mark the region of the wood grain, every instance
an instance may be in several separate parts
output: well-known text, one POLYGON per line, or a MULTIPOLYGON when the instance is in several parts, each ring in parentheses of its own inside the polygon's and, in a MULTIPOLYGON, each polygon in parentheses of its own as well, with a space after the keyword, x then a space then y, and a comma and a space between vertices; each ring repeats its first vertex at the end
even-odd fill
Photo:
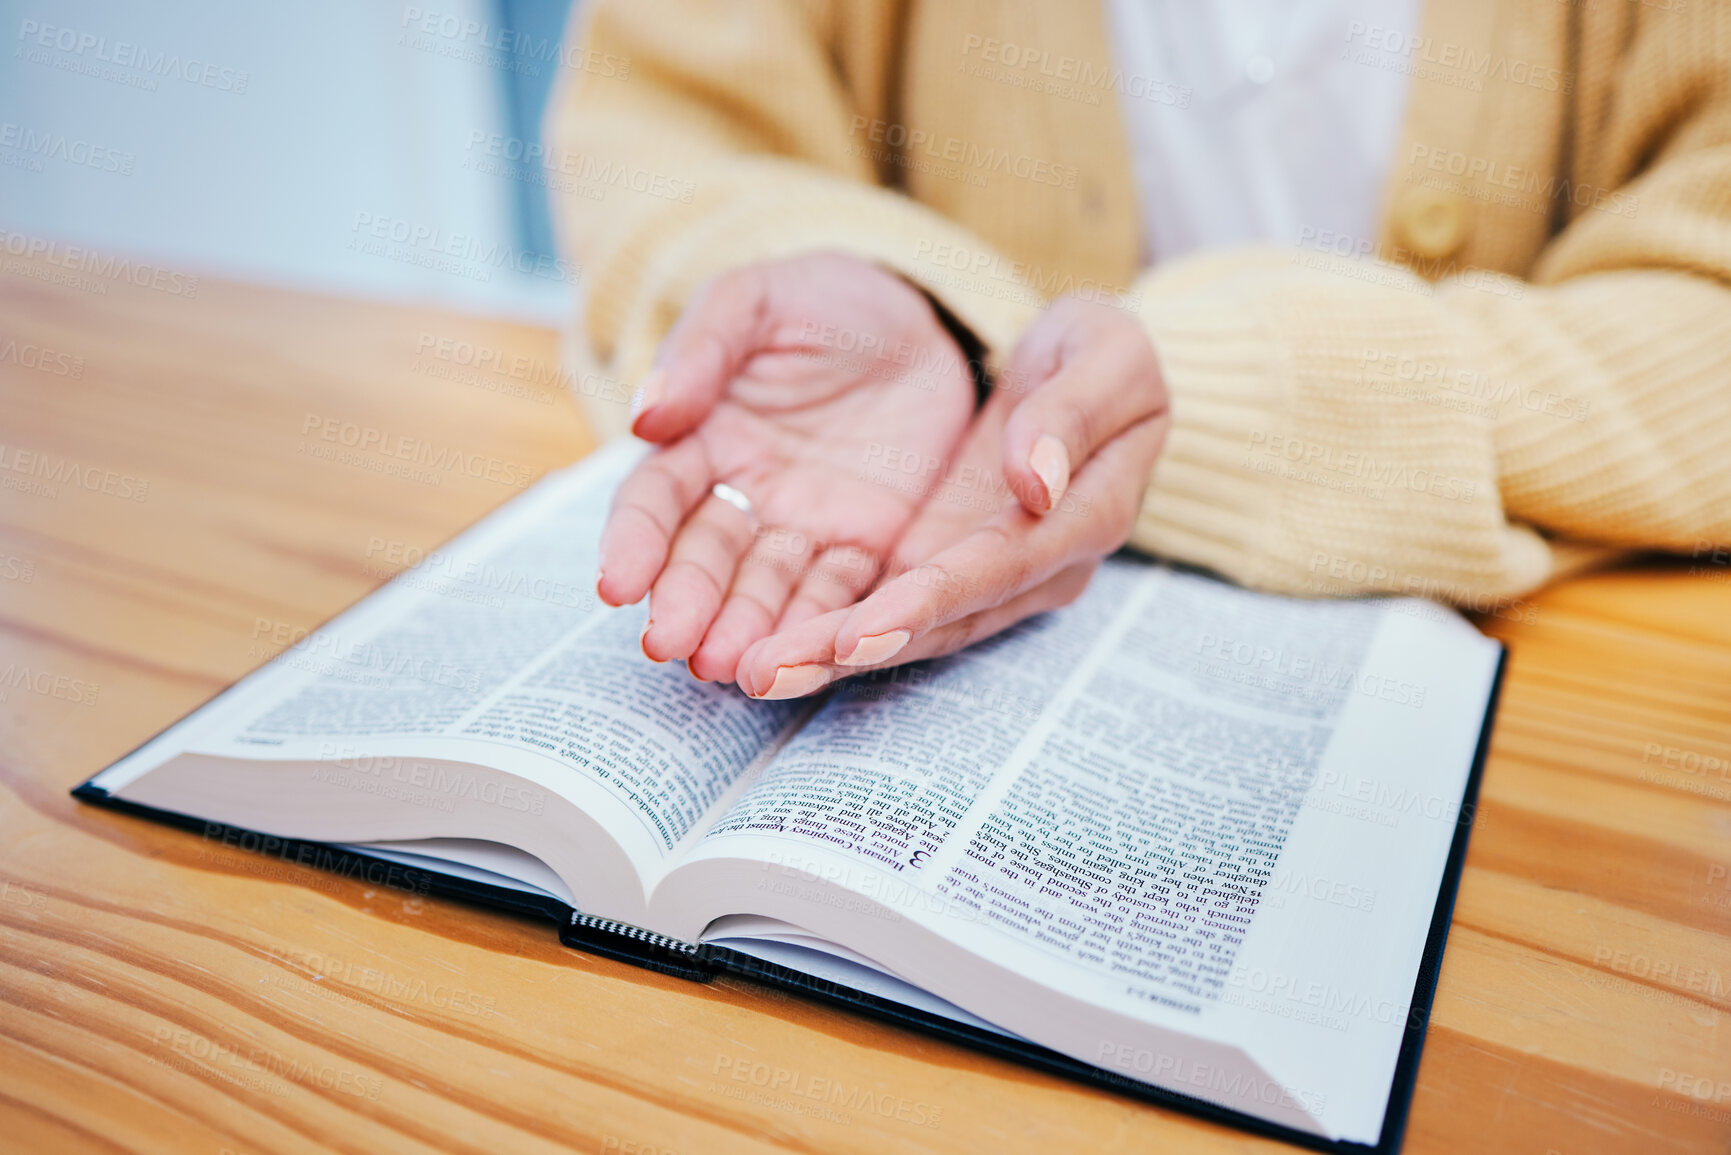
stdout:
MULTIPOLYGON (((12 262, 0 279, 0 339, 66 354, 64 375, 0 355, 0 671, 28 669, 34 681, 0 689, 0 1149, 23 1151, 297 1152, 302 1151, 1222 1151, 1286 1149, 733 980, 693 985, 563 949, 547 926, 369 887, 74 803, 66 790, 282 649, 280 640, 349 606, 394 572, 393 550, 431 548, 519 491, 513 481, 577 459, 592 445, 557 376, 554 333, 501 322, 205 281, 190 299, 119 282, 53 284, 53 267, 12 262), (329 419, 500 462, 486 475, 400 476, 378 452, 324 460, 308 430, 329 419), (726 1079, 727 1065, 748 1060, 843 1084, 891 1110, 809 1110, 726 1079), (48 486, 23 453, 78 466, 78 483, 48 486)), ((1731 570, 1648 561, 1573 580, 1484 625, 1512 645, 1512 663, 1410 1122, 1408 1152, 1726 1152, 1731 1141, 1731 829, 1731 570)))

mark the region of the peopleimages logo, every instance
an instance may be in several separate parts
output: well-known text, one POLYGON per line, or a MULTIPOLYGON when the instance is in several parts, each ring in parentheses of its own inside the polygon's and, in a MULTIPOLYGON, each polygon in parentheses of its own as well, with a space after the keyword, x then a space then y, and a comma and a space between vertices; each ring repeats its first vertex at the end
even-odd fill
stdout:
POLYGON ((455 14, 404 6, 400 24, 403 31, 398 43, 418 50, 532 76, 541 75, 540 64, 554 65, 608 79, 624 81, 631 77, 631 58, 593 51, 579 43, 566 43, 558 36, 544 37, 455 14))
POLYGON ((539 142, 473 129, 465 149, 470 154, 462 164, 465 168, 562 191, 591 191, 591 199, 604 199, 607 189, 622 189, 653 198, 692 203, 696 183, 659 172, 627 166, 613 159, 562 149, 549 150, 539 142))
POLYGON ((1574 91, 1575 74, 1540 61, 1529 61, 1484 51, 1474 46, 1401 31, 1354 20, 1348 24, 1341 58, 1473 91, 1482 91, 1486 79, 1568 95, 1574 91))
POLYGON ((1200 656, 1192 668, 1194 672, 1217 677, 1234 667, 1265 675, 1270 684, 1289 688, 1296 684, 1311 684, 1323 691, 1352 691, 1398 705, 1422 710, 1427 691, 1424 686, 1362 670, 1347 662, 1333 662, 1303 653, 1277 649, 1249 640, 1224 637, 1205 632, 1199 635, 1193 651, 1200 656))
MULTIPOLYGON (((200 281, 199 277, 128 259, 102 255, 91 249, 75 245, 68 245, 23 233, 0 229, 0 251, 9 256, 39 261, 78 274, 85 274, 99 280, 75 283, 74 287, 107 292, 101 281, 124 281, 136 286, 188 298, 197 298, 200 281)), ((5 273, 16 275, 31 275, 30 266, 20 263, 7 263, 5 273)))
POLYGON ((18 689, 86 706, 95 706, 100 686, 71 676, 12 662, 0 672, 0 702, 5 702, 8 690, 18 689))
POLYGON ((442 271, 457 273, 483 281, 490 280, 492 270, 508 267, 521 274, 577 285, 581 269, 553 255, 524 252, 496 242, 489 244, 470 234, 450 232, 438 226, 357 210, 351 228, 350 249, 442 271))
MULTIPOLYGON (((439 479, 450 473, 524 489, 539 473, 529 465, 497 459, 489 455, 320 414, 308 413, 303 419, 301 453, 322 458, 332 458, 337 449, 364 456, 375 465, 395 465, 439 479)), ((363 464, 367 462, 343 461, 348 464, 363 464)))
POLYGON ((923 129, 856 114, 851 120, 850 137, 864 136, 870 144, 883 145, 904 154, 921 154, 928 159, 952 163, 977 172, 1012 176, 1035 183, 1070 189, 1076 188, 1079 172, 1078 168, 1006 149, 987 147, 953 136, 940 138, 923 129))
POLYGON ((1411 1029, 1422 1025, 1425 1019, 1425 1009, 1411 1006, 1410 1002, 1352 991, 1327 983, 1300 979, 1293 976, 1257 967, 1235 965, 1228 977, 1228 986, 1235 990, 1265 997, 1269 1002, 1265 1005, 1242 1001, 1236 1004, 1267 1011, 1273 1006, 1289 1003, 1312 1009, 1324 1016, 1361 1019, 1387 1025, 1400 1023, 1411 1029))
POLYGON ((1234 1103, 1253 1102, 1299 1109, 1314 1115, 1321 1114, 1326 1104, 1325 1096, 1239 1072, 1165 1053, 1158 1053, 1129 1044, 1102 1040, 1096 1060, 1100 1066, 1121 1070, 1170 1088, 1198 1087, 1212 1093, 1204 1097, 1234 1103))
POLYGON ((365 883, 420 896, 431 894, 431 875, 415 868, 349 854, 333 847, 266 835, 220 823, 206 822, 202 835, 205 841, 276 859, 286 864, 309 867, 328 875, 339 875, 365 883))
MULTIPOLYGON (((151 82, 145 86, 149 91, 156 88, 155 79, 178 79, 187 83, 238 95, 246 93, 249 75, 246 71, 217 65, 194 57, 151 48, 121 40, 110 41, 107 37, 86 31, 25 18, 21 20, 16 38, 23 45, 16 55, 25 56, 24 49, 57 51, 72 66, 65 69, 77 72, 104 65, 139 71, 151 82)), ((30 58, 35 62, 66 66, 51 59, 30 58)))
POLYGON ((1122 99, 1142 100, 1188 110, 1194 93, 1190 87, 1134 73, 1127 74, 1110 64, 1100 64, 1068 55, 1054 56, 1044 49, 969 33, 962 42, 963 73, 1091 105, 1101 104, 1103 92, 1122 99))
POLYGON ((61 486, 98 493, 124 500, 144 502, 149 496, 149 480, 38 451, 26 450, 0 443, 0 487, 52 498, 58 496, 61 486), (21 479, 7 474, 24 475, 21 479))
MULTIPOLYGON (((0 148, 14 150, 35 161, 56 160, 76 166, 123 175, 132 175, 135 162, 134 154, 111 147, 6 121, 0 124, 0 148)), ((41 171, 39 163, 34 171, 41 171)))
POLYGON ((834 1113, 841 1109, 878 1119, 891 1119, 913 1126, 935 1129, 941 1126, 942 1107, 870 1087, 852 1085, 842 1081, 765 1063, 751 1057, 721 1055, 716 1058, 712 1074, 717 1077, 719 1090, 732 1090, 724 1080, 760 1090, 768 1098, 751 1100, 798 1114, 807 1114, 841 1123, 851 1121, 834 1113))
POLYGON ((545 792, 515 780, 499 780, 438 762, 420 759, 369 754, 353 746, 325 743, 320 746, 319 760, 340 762, 340 769, 354 775, 366 775, 380 783, 388 782, 461 801, 465 800, 535 815, 543 813, 547 800, 545 792))
POLYGON ((13 364, 50 375, 74 378, 82 378, 84 370, 84 358, 28 342, 21 343, 14 338, 0 337, 0 365, 13 364))
POLYGON ((164 1023, 155 1029, 155 1041, 175 1053, 166 1065, 173 1065, 175 1058, 198 1060, 185 1069, 207 1078, 211 1077, 252 1090, 281 1095, 288 1093, 279 1083, 294 1083, 377 1101, 383 1091, 383 1082, 378 1077, 289 1057, 265 1047, 223 1042, 164 1023), (273 1087, 271 1079, 281 1081, 273 1087))

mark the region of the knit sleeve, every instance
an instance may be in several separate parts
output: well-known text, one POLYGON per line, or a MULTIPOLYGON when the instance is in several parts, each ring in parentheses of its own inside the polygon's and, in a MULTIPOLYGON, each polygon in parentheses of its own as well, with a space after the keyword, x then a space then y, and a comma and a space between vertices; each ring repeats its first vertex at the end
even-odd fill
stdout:
POLYGON ((1477 606, 1540 585, 1558 565, 1557 537, 1610 547, 1699 551, 1731 540, 1731 139, 1731 9, 1709 5, 1642 35, 1628 51, 1594 165, 1630 212, 1582 212, 1552 240, 1527 281, 1474 272, 1432 285, 1393 265, 1313 260, 1306 254, 1254 252, 1178 261, 1144 278, 1141 307, 1173 394, 1174 429, 1145 497, 1134 544, 1208 566, 1249 585, 1306 595, 1401 590, 1477 606))

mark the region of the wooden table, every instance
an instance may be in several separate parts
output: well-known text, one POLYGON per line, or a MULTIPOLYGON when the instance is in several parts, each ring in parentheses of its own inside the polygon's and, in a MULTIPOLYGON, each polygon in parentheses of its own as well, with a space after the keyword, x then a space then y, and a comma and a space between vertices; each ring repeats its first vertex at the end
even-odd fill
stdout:
MULTIPOLYGON (((59 266, 10 261, 0 285, 0 823, 0 1148, 29 1151, 295 1152, 313 1150, 682 1152, 896 1150, 1078 1152, 1291 1150, 739 982, 693 985, 563 949, 549 927, 323 875, 72 801, 67 790, 382 582, 405 549, 432 547, 518 491, 508 484, 447 473, 438 485, 304 453, 307 423, 329 417, 422 438, 541 472, 591 448, 581 417, 557 383, 554 333, 496 321, 204 281, 194 296, 97 276, 58 285, 59 266), (873 1117, 821 1118, 740 1097, 724 1071, 749 1059, 937 1108, 930 1126, 873 1117), (44 488, 55 460, 78 465, 77 482, 44 488), (470 346, 498 351, 483 369, 470 346)), ((1720 1152, 1731 1143, 1731 893, 1731 570, 1652 562, 1572 581, 1485 625, 1512 645, 1513 659, 1408 1131, 1407 1152, 1720 1152)))

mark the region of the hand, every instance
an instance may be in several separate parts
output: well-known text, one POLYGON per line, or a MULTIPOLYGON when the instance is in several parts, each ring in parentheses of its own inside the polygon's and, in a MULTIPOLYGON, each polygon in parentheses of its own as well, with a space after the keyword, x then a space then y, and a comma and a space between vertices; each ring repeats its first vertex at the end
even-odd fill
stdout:
POLYGON ((1032 326, 1014 353, 1009 372, 972 429, 963 451, 897 546, 889 571, 897 574, 859 604, 791 625, 750 647, 738 662, 738 683, 756 697, 783 698, 810 694, 838 677, 949 653, 1078 597, 1102 558, 1126 542, 1169 424, 1167 395, 1156 355, 1139 321, 1108 307, 1065 298, 1054 305, 1032 326), (1002 477, 1005 488, 999 495, 983 481, 1002 477))
POLYGON ((597 593, 611 606, 651 598, 642 649, 653 660, 686 659, 694 677, 731 682, 741 653, 768 634, 853 603, 878 579, 884 559, 917 510, 923 495, 871 482, 865 468, 874 448, 890 445, 933 461, 950 457, 966 429, 976 401, 969 367, 927 299, 908 283, 874 265, 846 256, 821 254, 763 263, 720 275, 694 298, 660 348, 656 367, 642 383, 633 433, 660 446, 621 484, 603 531, 597 593), (750 500, 750 514, 711 493, 722 482, 750 500))

